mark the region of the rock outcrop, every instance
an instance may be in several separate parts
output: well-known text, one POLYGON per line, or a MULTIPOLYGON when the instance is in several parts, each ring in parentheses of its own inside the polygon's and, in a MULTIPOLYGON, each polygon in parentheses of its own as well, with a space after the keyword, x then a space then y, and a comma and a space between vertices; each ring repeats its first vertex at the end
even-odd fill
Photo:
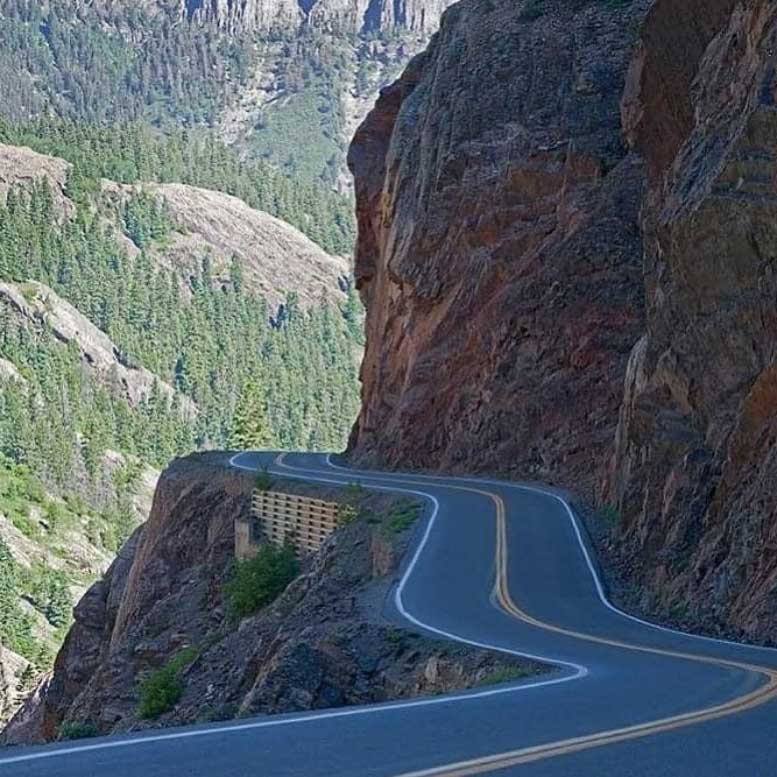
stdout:
POLYGON ((0 203, 5 203, 9 190, 20 187, 28 191, 34 184, 45 181, 49 184, 53 203, 62 216, 71 216, 75 207, 65 194, 68 172, 71 166, 69 163, 59 158, 37 153, 26 147, 11 146, 0 143, 0 203))
POLYGON ((767 1, 658 0, 644 26, 624 101, 624 126, 631 145, 645 157, 651 181, 644 212, 647 331, 632 353, 611 480, 611 498, 623 513, 627 557, 636 580, 643 585, 645 605, 659 611, 682 608, 692 620, 729 625, 748 637, 777 641, 777 324, 777 76, 777 7, 767 1))
POLYGON ((619 107, 635 33, 649 3, 636 2, 622 9, 599 3, 544 2, 542 15, 530 17, 527 4, 506 0, 468 0, 449 9, 429 50, 414 60, 400 80, 387 90, 357 133, 349 155, 355 177, 359 223, 356 279, 368 311, 366 355, 362 369, 363 408, 352 437, 351 452, 361 462, 474 471, 492 470, 579 484, 601 476, 614 435, 628 355, 643 326, 640 232, 636 224, 644 181, 642 161, 622 143, 619 107))
POLYGON ((290 293, 296 293, 303 307, 326 300, 340 304, 344 299, 343 289, 351 268, 346 258, 329 255, 298 230, 287 223, 250 207, 240 199, 223 193, 182 184, 148 184, 129 186, 105 181, 103 187, 103 197, 117 205, 139 191, 154 194, 163 204, 176 228, 164 242, 150 248, 150 253, 160 265, 175 270, 186 286, 189 278, 200 274, 203 256, 210 258, 215 284, 230 284, 229 273, 233 260, 240 261, 245 289, 263 296, 273 311, 283 304, 290 293))
POLYGON ((298 0, 179 0, 181 16, 199 23, 213 24, 220 29, 230 33, 241 32, 265 32, 294 29, 298 28, 305 18, 298 0))
POLYGON ((29 666, 29 662, 14 652, 0 645, 0 726, 2 726, 15 711, 21 701, 24 670, 29 666))
POLYGON ((307 26, 317 29, 359 34, 367 32, 402 30, 413 32, 433 32, 439 23, 440 14, 454 0, 240 0, 179 0, 181 16, 198 22, 214 24, 220 29, 230 32, 269 32, 281 30, 288 32, 307 26))
MULTIPOLYGON (((90 724, 102 732, 126 730, 151 725, 137 719, 138 682, 185 647, 194 645, 198 653, 184 672, 185 689, 179 703, 157 721, 167 725, 264 712, 279 712, 373 702, 467 687, 508 668, 537 671, 537 667, 464 646, 444 645, 392 628, 383 622, 375 608, 391 586, 410 537, 386 530, 379 521, 386 496, 368 496, 371 521, 357 520, 338 531, 273 605, 239 622, 228 615, 222 588, 234 560, 234 520, 247 512, 254 479, 251 474, 228 468, 224 454, 204 454, 175 462, 162 476, 148 523, 134 534, 103 579, 89 590, 75 610, 75 622, 55 663, 53 675, 16 716, 3 734, 2 743, 28 743, 55 738, 63 722, 90 724)), ((277 484, 285 490, 310 492, 310 485, 277 484)), ((332 498, 335 494, 314 489, 313 493, 332 498)))
POLYGON ((307 15, 308 22, 315 27, 341 28, 357 34, 380 32, 402 31, 431 34, 437 29, 443 11, 454 0, 313 0, 307 15))
POLYGON ((26 385, 26 381, 13 363, 0 357, 0 380, 11 381, 22 385, 26 385))
POLYGON ((131 406, 135 407, 150 394, 155 385, 171 399, 177 395, 184 411, 192 416, 196 411, 194 404, 185 397, 177 393, 173 387, 161 381, 150 371, 142 367, 133 367, 125 365, 119 349, 110 338, 69 303, 60 297, 50 288, 38 282, 30 282, 23 284, 0 283, 0 306, 6 309, 21 325, 46 326, 63 345, 74 344, 80 351, 84 365, 101 383, 122 392, 131 406))

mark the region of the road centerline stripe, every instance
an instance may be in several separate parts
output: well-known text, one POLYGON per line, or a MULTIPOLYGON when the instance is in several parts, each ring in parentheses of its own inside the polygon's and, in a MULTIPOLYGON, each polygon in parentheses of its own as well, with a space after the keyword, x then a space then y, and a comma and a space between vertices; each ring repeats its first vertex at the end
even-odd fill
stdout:
MULTIPOLYGON (((608 639, 565 628, 536 619, 517 606, 510 595, 508 576, 507 512, 504 499, 496 493, 466 486, 437 483, 438 488, 467 491, 487 496, 494 502, 497 519, 497 573, 495 583, 495 596, 502 608, 518 620, 541 629, 566 636, 622 649, 739 670, 760 675, 766 680, 760 688, 726 702, 691 712, 621 728, 604 731, 589 735, 516 750, 425 770, 403 773, 397 777, 460 777, 494 771, 512 766, 662 733, 743 712, 777 699, 777 670, 753 664, 608 639)), ((278 459, 280 466, 302 472, 322 472, 291 467, 284 462, 285 454, 278 459)), ((601 592, 601 587, 580 539, 588 565, 597 583, 597 590, 601 592)), ((398 481, 408 485, 425 485, 401 475, 398 481)), ((380 475, 363 477, 381 480, 380 475)))

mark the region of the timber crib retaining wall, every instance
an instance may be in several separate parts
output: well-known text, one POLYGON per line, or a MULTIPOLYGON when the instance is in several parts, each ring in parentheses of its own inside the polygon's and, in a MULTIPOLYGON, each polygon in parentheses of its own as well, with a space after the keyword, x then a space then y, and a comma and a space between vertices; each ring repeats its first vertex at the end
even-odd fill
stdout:
POLYGON ((235 553, 238 560, 254 556, 263 539, 279 546, 289 541, 300 555, 317 552, 322 544, 338 526, 339 507, 338 503, 278 492, 255 490, 252 497, 251 519, 237 519, 235 527, 235 553))

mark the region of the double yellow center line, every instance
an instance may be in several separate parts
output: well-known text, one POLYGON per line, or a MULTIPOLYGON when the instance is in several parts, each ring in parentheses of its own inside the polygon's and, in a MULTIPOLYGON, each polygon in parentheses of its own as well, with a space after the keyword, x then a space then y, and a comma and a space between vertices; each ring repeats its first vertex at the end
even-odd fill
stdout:
POLYGON ((547 623, 531 616, 518 607, 511 597, 508 581, 508 553, 506 507, 503 499, 495 493, 457 486, 456 488, 488 496, 495 504, 497 525, 495 596, 501 607, 516 619, 546 631, 590 642, 622 649, 747 671, 761 675, 765 681, 758 689, 725 703, 700 710, 640 724, 511 751, 401 775, 401 777, 461 777, 486 773, 558 756, 574 754, 582 751, 670 731, 750 710, 777 698, 777 671, 756 665, 678 651, 651 647, 595 636, 547 623))
MULTIPOLYGON (((554 625, 535 618, 524 611, 513 601, 509 588, 508 568, 507 513, 504 499, 497 493, 469 486, 442 484, 436 484, 446 489, 471 493, 486 497, 493 502, 496 513, 496 576, 494 594, 501 608, 517 620, 548 632, 610 647, 754 673, 762 677, 765 681, 755 690, 724 703, 691 712, 597 733, 519 749, 400 775, 397 777, 463 777, 491 772, 511 767, 671 731, 744 712, 777 699, 777 669, 675 650, 658 648, 601 637, 554 625)), ((399 484, 428 487, 430 483, 402 477, 399 484)), ((281 456, 277 463, 287 467, 281 456)))

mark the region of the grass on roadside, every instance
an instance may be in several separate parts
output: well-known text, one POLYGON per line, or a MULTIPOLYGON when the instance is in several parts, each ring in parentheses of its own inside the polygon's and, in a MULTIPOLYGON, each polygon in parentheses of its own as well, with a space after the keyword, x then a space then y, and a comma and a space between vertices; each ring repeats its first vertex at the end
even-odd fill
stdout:
POLYGON ((224 590, 231 614, 237 618, 246 617, 273 602, 286 588, 299 572, 299 565, 291 546, 277 547, 271 544, 266 544, 261 547, 254 558, 235 562, 231 578, 224 586, 224 590))
POLYGON ((522 667, 507 667, 496 670, 482 678, 476 683, 476 687, 481 687, 508 683, 517 681, 529 677, 532 673, 529 669, 522 667))

